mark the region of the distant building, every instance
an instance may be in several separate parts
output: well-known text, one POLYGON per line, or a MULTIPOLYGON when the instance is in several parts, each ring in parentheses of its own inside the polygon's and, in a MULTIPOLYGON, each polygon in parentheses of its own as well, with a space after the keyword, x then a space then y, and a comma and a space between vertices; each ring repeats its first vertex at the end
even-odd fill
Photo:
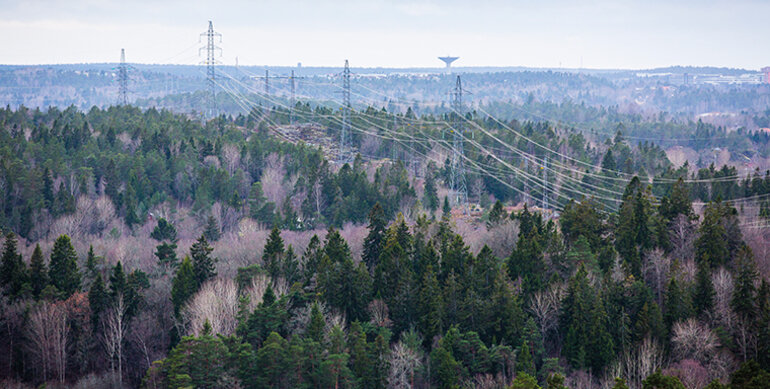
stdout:
POLYGON ((770 67, 763 67, 765 68, 761 69, 764 74, 764 83, 770 84, 770 67))

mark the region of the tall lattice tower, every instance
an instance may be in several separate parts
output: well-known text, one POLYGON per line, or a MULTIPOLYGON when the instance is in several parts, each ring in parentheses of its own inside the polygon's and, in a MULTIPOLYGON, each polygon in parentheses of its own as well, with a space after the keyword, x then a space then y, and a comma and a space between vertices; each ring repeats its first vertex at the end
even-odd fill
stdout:
POLYGON ((125 59, 125 51, 122 47, 121 51, 120 64, 118 68, 118 76, 119 88, 118 105, 128 105, 128 70, 127 65, 125 59))
POLYGON ((219 38, 220 44, 222 40, 221 34, 214 31, 212 21, 209 21, 208 30, 200 34, 201 37, 205 36, 207 40, 207 46, 199 48, 199 55, 202 50, 206 50, 206 59, 202 62, 207 68, 207 77, 209 89, 208 112, 208 117, 213 117, 217 114, 216 97, 215 66, 217 62, 215 55, 218 49, 221 57, 221 48, 215 45, 215 38, 219 38))
POLYGON ((346 58, 342 75, 343 87, 342 93, 343 97, 342 118, 342 125, 340 141, 340 163, 345 163, 350 161, 350 126, 350 111, 351 107, 350 98, 350 76, 351 74, 349 66, 349 62, 346 58))
POLYGON ((464 161, 464 130, 462 122, 463 108, 463 104, 462 100, 463 90, 460 76, 458 75, 456 79, 456 85, 453 91, 451 92, 452 100, 451 104, 453 113, 453 144, 451 166, 450 184, 455 203, 461 207, 466 215, 470 213, 468 203, 467 188, 465 176, 464 161))

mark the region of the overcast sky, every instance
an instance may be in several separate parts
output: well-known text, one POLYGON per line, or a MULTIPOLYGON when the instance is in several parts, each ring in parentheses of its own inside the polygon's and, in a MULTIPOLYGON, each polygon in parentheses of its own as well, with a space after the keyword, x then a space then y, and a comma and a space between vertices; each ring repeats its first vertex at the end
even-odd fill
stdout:
POLYGON ((637 1, 615 0, 580 1, 558 0, 398 0, 394 1, 264 0, 241 1, 157 0, 38 0, 0 1, 0 34, 4 35, 0 64, 117 62, 121 48, 125 48, 128 62, 193 64, 200 62, 198 38, 210 19, 223 37, 221 62, 230 64, 262 65, 340 66, 346 57, 355 67, 437 67, 443 64, 435 57, 447 54, 461 57, 456 66, 520 66, 610 68, 647 68, 674 65, 724 66, 757 69, 770 63, 770 1, 754 0, 655 0, 637 1))

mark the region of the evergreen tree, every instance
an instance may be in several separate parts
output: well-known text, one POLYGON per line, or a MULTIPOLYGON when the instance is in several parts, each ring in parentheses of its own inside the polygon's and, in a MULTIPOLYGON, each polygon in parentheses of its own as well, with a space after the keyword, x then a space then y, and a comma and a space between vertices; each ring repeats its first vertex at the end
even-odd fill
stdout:
POLYGON ((420 295, 418 301, 418 318, 420 332, 425 336, 426 342, 430 342, 434 337, 443 333, 443 307, 444 305, 440 286, 431 265, 429 265, 425 273, 420 291, 420 295))
POLYGON ((19 296, 28 281, 28 276, 26 266, 17 250, 18 243, 13 231, 6 235, 2 257, 0 264, 0 286, 4 288, 5 294, 14 298, 19 296))
POLYGON ((319 343, 323 341, 325 322, 323 314, 318 303, 316 302, 311 305, 310 318, 306 329, 305 330, 305 336, 319 343))
POLYGON ((742 318, 753 318, 756 311, 755 299, 756 293, 756 289, 755 285, 758 275, 752 253, 748 246, 744 246, 738 253, 736 261, 736 269, 735 284, 731 304, 734 311, 742 318))
POLYGON ((98 271, 99 271, 98 266, 99 258, 95 254, 93 249, 93 245, 90 245, 86 261, 86 271, 85 278, 93 282, 99 274, 98 271))
POLYGON ((220 229, 216 220, 213 215, 209 215, 205 229, 203 234, 209 242, 216 242, 221 237, 220 229))
POLYGON ((535 376, 536 374, 534 361, 528 344, 525 340, 522 344, 517 354, 516 365, 516 373, 519 374, 523 373, 535 376))
POLYGON ((362 259, 366 265, 371 274, 373 274, 381 253, 385 234, 385 229, 387 222, 382 208, 379 203, 376 203, 368 215, 369 223, 368 227, 369 232, 364 242, 364 249, 362 259))
POLYGON ((175 314, 178 315, 181 309, 184 305, 198 290, 198 284, 193 267, 189 257, 186 256, 180 265, 173 280, 171 294, 175 314))
POLYGON ((439 200, 434 175, 429 173, 430 174, 426 174, 424 193, 422 202, 425 208, 425 209, 429 211, 431 215, 438 209, 439 204, 439 200))
POLYGON ((98 328, 101 314, 110 304, 110 297, 105 288, 104 282, 100 274, 98 275, 92 284, 91 288, 88 295, 89 305, 91 309, 91 316, 93 328, 98 328))
POLYGON ((715 294, 714 286, 711 277, 711 270, 707 263, 701 262, 697 264, 696 281, 692 300, 694 309, 696 314, 701 315, 710 313, 713 307, 715 294))
POLYGON ((159 218, 156 226, 153 230, 150 236, 154 239, 160 242, 164 241, 171 242, 177 242, 177 232, 174 226, 164 218, 159 218))
POLYGON ((698 237, 695 242, 695 257, 697 262, 704 262, 713 268, 724 265, 728 262, 730 254, 729 252, 727 232, 721 221, 721 207, 719 204, 709 203, 704 210, 704 217, 698 232, 698 237))
POLYGON ((442 210, 442 218, 447 217, 451 217, 451 208, 447 196, 445 196, 443 201, 442 210))
POLYGON ((190 255, 192 258, 192 263, 194 272, 198 287, 210 279, 216 276, 215 266, 217 259, 210 256, 213 249, 208 243, 205 236, 201 235, 199 239, 192 246, 190 250, 190 255))
POLYGON ((350 364, 351 370, 357 381, 357 386, 361 388, 368 388, 374 385, 372 373, 372 362, 369 353, 369 347, 366 339, 366 335, 359 321, 353 321, 351 325, 348 338, 348 348, 350 356, 350 364))
POLYGON ((81 278, 77 264, 77 255, 71 243, 70 238, 66 235, 61 235, 56 240, 50 257, 49 278, 51 283, 62 295, 62 297, 67 298, 80 289, 81 278))
POLYGON ((284 243, 278 227, 274 226, 265 245, 263 253, 262 260, 269 274, 272 278, 276 278, 279 276, 283 259, 284 249, 284 243))
POLYGON ((501 203, 498 199, 494 204, 489 213, 488 218, 488 226, 491 227, 508 218, 506 211, 504 210, 502 202, 501 203))
POLYGON ((43 290, 49 285, 48 273, 41 249, 39 244, 36 245, 32 255, 30 265, 30 280, 33 296, 37 299, 43 290))
POLYGON ((165 241, 156 246, 156 250, 154 254, 158 259, 158 264, 164 268, 168 268, 175 269, 179 265, 179 261, 176 255, 176 250, 177 246, 175 243, 165 242, 165 241))
POLYGON ((670 280, 667 287, 665 297, 665 312, 664 317, 667 329, 670 329, 675 322, 683 320, 689 317, 692 311, 689 295, 681 288, 675 274, 670 280))

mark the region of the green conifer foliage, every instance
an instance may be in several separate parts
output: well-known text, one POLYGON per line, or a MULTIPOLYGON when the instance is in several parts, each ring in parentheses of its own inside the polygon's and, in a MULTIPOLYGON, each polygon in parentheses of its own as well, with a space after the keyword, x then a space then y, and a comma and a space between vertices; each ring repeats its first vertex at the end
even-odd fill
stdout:
POLYGON ((77 255, 71 243, 70 238, 66 235, 61 235, 56 240, 51 255, 50 259, 49 278, 52 285, 57 288, 64 298, 67 298, 80 289, 81 278, 77 264, 77 255))

